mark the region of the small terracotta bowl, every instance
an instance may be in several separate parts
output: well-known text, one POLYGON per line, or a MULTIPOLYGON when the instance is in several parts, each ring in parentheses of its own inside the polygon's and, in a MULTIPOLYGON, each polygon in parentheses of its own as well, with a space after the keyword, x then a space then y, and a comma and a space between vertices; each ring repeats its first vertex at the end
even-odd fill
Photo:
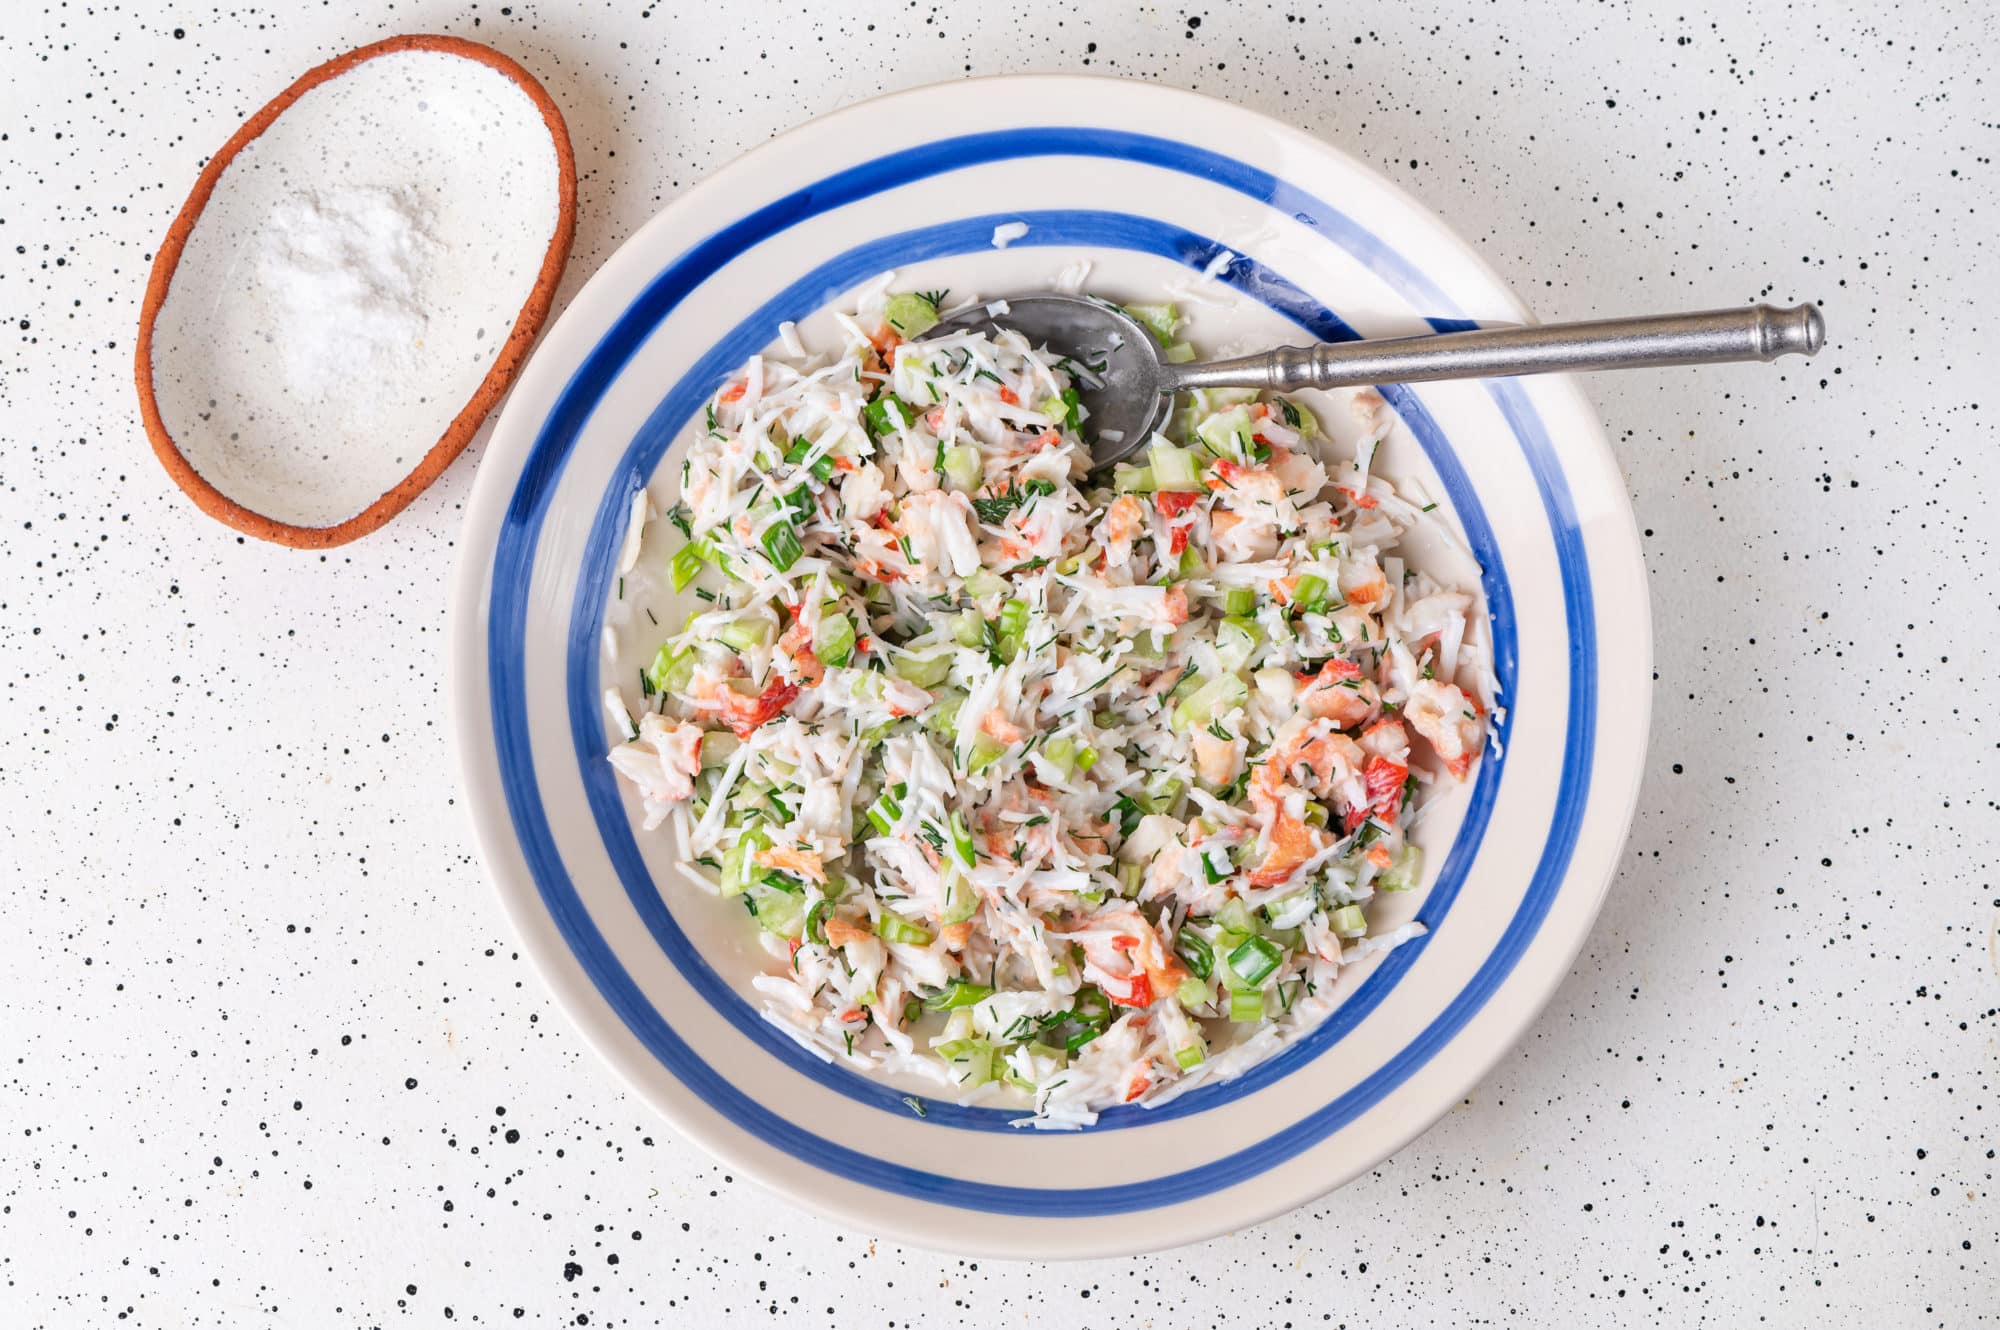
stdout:
MULTIPOLYGON (((362 47, 312 69, 251 117, 203 169, 155 256, 141 312, 135 368, 143 422, 160 463, 201 510, 245 534, 299 548, 327 548, 365 536, 402 510, 457 457, 517 373, 547 314, 571 249, 575 222, 575 164, 564 119, 541 85, 515 61, 483 45, 448 36, 408 35, 362 47), (421 330, 363 358, 337 354, 349 324, 301 301, 297 267, 270 278, 274 219, 356 198, 396 200, 423 226, 423 257, 403 269, 404 324, 421 330)), ((311 280, 339 283, 366 269, 351 253, 311 280)))

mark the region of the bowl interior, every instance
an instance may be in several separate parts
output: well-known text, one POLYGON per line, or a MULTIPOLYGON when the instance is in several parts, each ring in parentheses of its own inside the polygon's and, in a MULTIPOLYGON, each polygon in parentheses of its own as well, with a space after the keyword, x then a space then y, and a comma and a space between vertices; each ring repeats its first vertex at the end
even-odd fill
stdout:
MULTIPOLYGON (((1227 281, 1204 279, 1180 262, 1151 253, 1018 242, 1006 249, 915 262, 893 270, 894 288, 950 292, 950 303, 1044 290, 1082 278, 1088 293, 1123 303, 1162 301, 1171 295, 1190 322, 1182 334, 1204 355, 1217 357, 1315 340, 1299 323, 1227 281)), ((649 833, 638 830, 642 812, 629 789, 619 790, 649 886, 688 941, 721 980, 709 990, 710 1001, 762 1010, 750 979, 782 964, 759 944, 757 930, 739 905, 690 880, 681 866, 684 851, 669 823, 649 833)), ((596 689, 620 689, 630 703, 641 695, 637 680, 668 633, 704 605, 692 588, 675 593, 666 566, 682 539, 671 523, 656 519, 647 529, 637 567, 613 578, 597 621, 581 616, 572 633, 605 643, 596 689)), ((1372 467, 1419 503, 1436 502, 1447 521, 1438 528, 1416 527, 1398 549, 1410 565, 1481 597, 1481 607, 1467 638, 1491 646, 1481 573, 1433 460, 1400 417, 1372 467)), ((1422 891, 1378 896, 1369 909, 1377 936, 1421 916, 1432 883, 1458 841, 1475 786, 1442 786, 1424 806, 1410 833, 1430 864, 1422 891)), ((1348 406, 1352 391, 1294 394, 1313 409, 1325 432, 1325 456, 1350 458, 1362 431, 1348 406)), ((655 512, 665 512, 680 496, 680 466, 700 426, 700 412, 687 419, 650 473, 647 486, 655 512)), ((842 341, 835 313, 851 313, 857 293, 844 291, 830 303, 793 320, 808 350, 831 350, 842 341)), ((848 1074, 895 1092, 940 1099, 937 1083, 917 1075, 870 1075, 843 1066, 848 1074)), ((963 1098, 992 1108, 993 1121, 1005 1122, 1025 1106, 1025 1097, 991 1084, 963 1098)), ((1343 1002, 1377 968, 1380 956, 1344 968, 1334 996, 1343 1002)), ((598 729, 607 748, 624 736, 601 709, 598 729)), ((1248 1028, 1223 1025, 1210 1044, 1225 1048, 1248 1028)), ((787 1050, 775 1027, 764 1043, 789 1056, 811 1058, 805 1050, 787 1050)), ((1144 1109, 1115 1110, 1112 1117, 1143 1120, 1144 1109)), ((784 355, 774 330, 764 354, 784 355)))

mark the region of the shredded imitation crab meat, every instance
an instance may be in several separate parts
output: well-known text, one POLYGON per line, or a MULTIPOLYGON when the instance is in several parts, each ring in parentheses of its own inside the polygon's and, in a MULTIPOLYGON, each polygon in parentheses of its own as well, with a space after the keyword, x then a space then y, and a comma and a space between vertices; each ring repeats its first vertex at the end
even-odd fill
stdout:
MULTIPOLYGON (((1369 470, 1390 415, 1372 390, 1346 400, 1361 441, 1348 457, 1303 403, 1213 390, 1181 399, 1168 429, 1106 483, 1088 476, 1090 425, 1076 392, 1091 372, 1006 332, 925 337, 946 296, 903 293, 865 303, 831 355, 752 358, 711 400, 681 469, 669 581, 700 600, 630 691, 606 695, 618 741, 609 760, 639 796, 648 828, 672 818, 693 875, 746 906, 774 959, 756 982, 769 1017, 811 1047, 867 1070, 925 1075, 951 1096, 1016 1102, 1035 1126, 1087 1126, 1105 1105, 1153 1101, 1243 1069, 1325 1014, 1340 967, 1421 933, 1414 923, 1370 937, 1368 902, 1418 883, 1421 853, 1405 839, 1411 816, 1432 788, 1465 779, 1486 742, 1495 695, 1478 597, 1405 567, 1397 543, 1430 509, 1369 470)), ((1180 324, 1170 305, 1137 310, 1170 343, 1180 324)))

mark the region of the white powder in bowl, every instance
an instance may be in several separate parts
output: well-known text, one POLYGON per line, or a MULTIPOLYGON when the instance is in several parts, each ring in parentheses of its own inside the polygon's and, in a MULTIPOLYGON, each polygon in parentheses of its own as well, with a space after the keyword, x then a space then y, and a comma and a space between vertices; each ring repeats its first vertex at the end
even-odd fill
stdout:
POLYGON ((258 277, 271 306, 289 389, 317 397, 340 385, 352 385, 359 372, 413 367, 427 327, 426 277, 441 248, 431 233, 427 209, 412 191, 371 185, 296 194, 274 206, 254 246, 258 277))

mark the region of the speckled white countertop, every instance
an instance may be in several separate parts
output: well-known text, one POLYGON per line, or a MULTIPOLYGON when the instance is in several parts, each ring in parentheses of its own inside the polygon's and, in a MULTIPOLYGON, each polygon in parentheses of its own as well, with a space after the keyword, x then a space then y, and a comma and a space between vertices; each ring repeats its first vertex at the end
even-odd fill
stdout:
POLYGON ((0 1326, 1055 1325, 1070 1327, 1989 1325, 2000 1319, 2000 920, 1995 501, 2000 499, 2000 135, 1999 20, 1985 3, 1597 5, 1543 3, 935 6, 844 0, 782 18, 775 4, 49 4, 11 7, 0 29, 0 1326), (1823 302, 1833 342, 1812 364, 1602 377, 1591 384, 1631 483, 1653 581, 1658 687, 1649 771, 1622 873, 1587 950, 1532 1035, 1458 1111, 1367 1178, 1263 1228, 1147 1260, 1036 1268, 935 1256, 838 1231, 712 1166, 619 1089, 553 1009, 502 921, 456 798, 440 693, 447 574, 478 446, 384 532, 322 557, 244 541, 191 508, 148 453, 128 369, 151 253, 198 168, 246 115, 314 62, 387 34, 428 29, 484 39, 529 65, 565 110, 577 145, 582 215, 565 298, 635 226, 711 168, 809 116, 884 89, 1005 70, 1085 70, 1179 83, 1289 118, 1375 163, 1458 225, 1547 318, 1804 298, 1823 302))

